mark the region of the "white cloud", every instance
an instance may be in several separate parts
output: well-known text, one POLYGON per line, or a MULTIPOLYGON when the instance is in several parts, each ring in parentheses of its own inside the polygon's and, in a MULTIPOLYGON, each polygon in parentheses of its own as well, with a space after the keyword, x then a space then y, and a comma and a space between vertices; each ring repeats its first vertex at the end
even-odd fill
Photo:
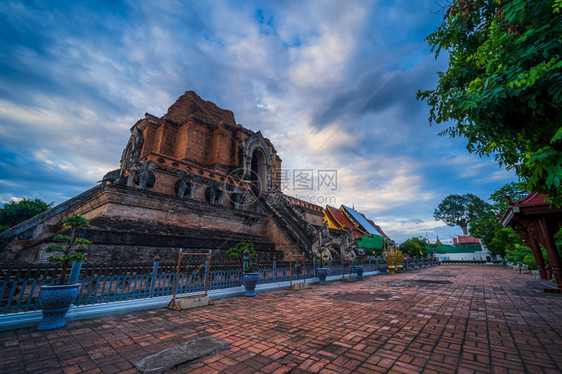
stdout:
POLYGON ((0 150, 14 159, 0 163, 5 178, 0 183, 0 200, 7 200, 27 189, 29 195, 45 191, 48 200, 60 200, 90 186, 108 171, 117 167, 132 125, 147 112, 160 116, 186 90, 195 90, 202 98, 234 112, 237 122, 270 138, 287 168, 338 169, 339 189, 333 192, 339 203, 352 204, 396 236, 443 229, 430 216, 442 195, 478 189, 488 196, 491 188, 505 179, 492 162, 467 155, 460 142, 437 138, 427 124, 426 104, 415 102, 415 90, 435 84, 430 75, 444 64, 434 62, 423 39, 439 19, 430 13, 435 4, 402 2, 345 1, 252 3, 242 2, 165 2, 114 4, 115 11, 98 10, 76 5, 72 7, 61 5, 57 14, 25 4, 11 3, 2 10, 8 30, 17 36, 0 53, 0 82, 10 90, 0 88, 0 150), (417 9, 405 16, 403 10, 417 9), (36 169, 28 170, 22 165, 32 165, 36 169), (325 112, 328 118, 317 119, 325 112), (454 191, 460 185, 465 191, 454 191), (68 22, 59 22, 60 15, 68 22))
MULTIPOLYGON (((55 131, 60 131, 65 129, 68 125, 68 118, 52 110, 49 105, 42 105, 38 107, 22 106, 9 101, 0 99, 0 120, 7 122, 16 122, 20 126, 26 126, 31 128, 48 127, 55 131)), ((2 127, 4 134, 14 135, 16 129, 10 129, 5 126, 2 127)))

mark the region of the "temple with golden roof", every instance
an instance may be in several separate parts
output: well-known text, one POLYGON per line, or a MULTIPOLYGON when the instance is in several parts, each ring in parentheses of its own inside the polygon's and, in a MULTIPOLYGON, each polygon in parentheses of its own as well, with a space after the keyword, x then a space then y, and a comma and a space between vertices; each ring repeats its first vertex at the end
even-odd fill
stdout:
POLYGON ((342 204, 339 210, 328 205, 324 210, 324 222, 327 223, 329 228, 340 231, 347 231, 352 228, 354 236, 358 241, 359 248, 382 249, 387 246, 395 244, 388 237, 381 228, 363 214, 352 208, 342 204))

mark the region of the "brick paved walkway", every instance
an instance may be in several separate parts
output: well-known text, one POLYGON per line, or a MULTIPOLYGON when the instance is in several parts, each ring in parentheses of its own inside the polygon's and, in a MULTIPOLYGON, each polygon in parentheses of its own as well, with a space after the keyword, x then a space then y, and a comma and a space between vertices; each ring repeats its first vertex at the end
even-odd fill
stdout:
POLYGON ((336 282, 297 292, 285 290, 259 294, 254 298, 230 298, 216 301, 214 306, 180 312, 162 309, 73 322, 65 329, 48 332, 35 332, 32 328, 0 333, 0 371, 9 373, 40 372, 137 373, 133 364, 142 358, 199 336, 212 336, 229 342, 231 348, 213 356, 175 368, 172 372, 209 373, 286 373, 366 373, 387 372, 408 373, 503 372, 562 373, 562 295, 546 294, 527 285, 531 277, 503 267, 483 266, 440 266, 411 273, 370 277, 354 283, 336 282))

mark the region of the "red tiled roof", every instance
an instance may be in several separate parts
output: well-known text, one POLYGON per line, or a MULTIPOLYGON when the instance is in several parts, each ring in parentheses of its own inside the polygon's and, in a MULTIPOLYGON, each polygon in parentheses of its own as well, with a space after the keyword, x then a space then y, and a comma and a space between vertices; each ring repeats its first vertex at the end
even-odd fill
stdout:
POLYGON ((327 205, 325 209, 325 216, 330 220, 333 225, 337 227, 341 230, 347 230, 350 228, 352 228, 354 232, 354 236, 357 238, 361 237, 362 235, 354 226, 345 215, 343 212, 338 209, 332 207, 327 205))
POLYGON ((548 205, 548 204, 545 200, 547 196, 545 195, 540 195, 537 193, 531 193, 525 197, 514 204, 512 205, 515 206, 523 207, 527 206, 531 206, 548 205))
POLYGON ((559 208, 552 206, 546 201, 548 195, 543 195, 536 193, 530 193, 526 196, 517 202, 510 201, 510 206, 500 218, 500 220, 504 226, 507 226, 512 219, 521 211, 525 211, 525 214, 542 214, 553 213, 562 211, 562 208, 559 208))
POLYGON ((469 235, 460 235, 455 238, 453 238, 453 243, 454 245, 467 244, 479 244, 479 239, 471 236, 469 235))

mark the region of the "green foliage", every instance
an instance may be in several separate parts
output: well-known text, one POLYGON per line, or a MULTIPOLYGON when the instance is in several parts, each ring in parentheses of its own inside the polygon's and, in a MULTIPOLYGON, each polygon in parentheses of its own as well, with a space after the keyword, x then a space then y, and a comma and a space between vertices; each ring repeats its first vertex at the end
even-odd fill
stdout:
POLYGON ((328 249, 326 248, 318 248, 317 252, 315 256, 319 267, 322 268, 326 267, 331 259, 331 256, 328 249))
POLYGON ((354 260, 354 264, 358 266, 361 266, 365 261, 365 256, 363 255, 357 255, 354 260))
MULTIPOLYGON (((513 230, 509 229, 503 229, 497 233, 497 237, 499 237, 501 241, 506 241, 510 243, 506 248, 506 252, 508 259, 514 263, 519 264, 523 264, 527 265, 530 270, 536 270, 537 266, 535 258, 533 253, 531 249, 522 243, 518 236, 513 230), (505 238, 502 237, 507 237, 507 241, 505 238)), ((543 254, 543 258, 547 259, 546 251, 541 248, 543 254)))
POLYGON ((555 245, 558 251, 559 256, 562 258, 562 228, 561 230, 557 232, 554 236, 554 239, 555 245))
POLYGON ((491 253, 503 255, 507 254, 509 259, 513 261, 513 257, 516 252, 523 251, 526 253, 532 253, 530 248, 527 247, 516 232, 512 228, 508 227, 506 228, 502 227, 495 231, 490 242, 488 246, 487 246, 491 253))
POLYGON ((495 212, 502 215, 506 212, 509 206, 509 201, 506 196, 515 202, 520 200, 524 197, 528 195, 528 191, 524 188, 526 187, 520 183, 511 182, 503 186, 491 194, 489 199, 491 200, 491 209, 495 212))
POLYGON ((478 213, 486 209, 487 206, 485 202, 477 196, 469 193, 462 195, 453 194, 446 197, 438 206, 433 213, 435 220, 441 220, 450 226, 458 225, 463 229, 463 234, 467 235, 468 233, 467 228, 471 221, 476 217, 478 213))
POLYGON ((560 187, 562 176, 562 25, 560 21, 560 0, 454 0, 449 6, 441 25, 426 39, 437 57, 444 49, 449 55, 449 65, 447 71, 439 73, 439 82, 434 90, 418 92, 418 99, 426 100, 430 108, 430 122, 449 126, 440 135, 463 136, 468 140, 467 151, 480 155, 494 155, 499 164, 514 169, 528 190, 550 195, 552 202, 562 204, 562 193, 560 187))
MULTIPOLYGON (((503 235, 509 235, 509 239, 511 240, 511 244, 505 249, 508 256, 508 259, 517 264, 526 264, 530 270, 536 270, 537 266, 534 254, 530 248, 523 244, 515 232, 512 231, 506 234, 504 232, 503 235)), ((562 256, 562 246, 560 242, 562 238, 562 231, 560 231, 554 236, 559 255, 562 256)), ((545 262, 548 266, 549 258, 545 248, 541 245, 539 245, 545 262)))
POLYGON ((484 245, 489 249, 492 255, 506 256, 506 248, 514 246, 515 241, 522 244, 522 242, 511 234, 515 234, 511 228, 503 228, 498 215, 503 215, 506 211, 509 205, 506 195, 514 201, 519 200, 527 195, 521 184, 511 182, 505 185, 491 194, 490 199, 491 203, 486 205, 484 209, 478 212, 476 216, 471 223, 470 228, 470 234, 479 238, 484 245))
POLYGON ((241 262, 245 273, 250 273, 258 271, 258 263, 257 265, 258 255, 254 248, 253 243, 239 242, 236 246, 227 250, 227 255, 233 260, 237 260, 241 262), (247 254, 248 258, 248 264, 244 269, 244 258, 247 254))
POLYGON ((75 215, 63 220, 63 226, 71 228, 71 235, 58 234, 53 237, 52 241, 61 244, 53 244, 49 245, 45 248, 45 252, 55 253, 46 259, 50 262, 61 262, 63 270, 58 282, 59 284, 63 284, 65 282, 66 272, 69 263, 76 261, 82 262, 87 260, 85 255, 80 252, 80 248, 84 245, 92 244, 92 241, 84 238, 76 237, 75 235, 78 228, 89 226, 89 221, 81 215, 75 215))
POLYGON ((368 248, 364 248, 363 251, 364 251, 366 256, 371 256, 378 255, 382 254, 382 250, 378 251, 376 251, 373 249, 368 248))
POLYGON ((17 202, 11 201, 5 204, 3 209, 0 212, 0 225, 5 226, 12 227, 49 209, 52 205, 52 203, 47 203, 37 197, 36 199, 23 199, 17 202))
POLYGON ((413 257, 425 256, 427 253, 426 248, 427 242, 421 237, 412 237, 403 242, 399 247, 402 252, 408 256, 413 257))
POLYGON ((5 231, 9 229, 10 227, 6 225, 0 225, 0 233, 5 231))
POLYGON ((504 246, 493 246, 492 241, 497 231, 503 229, 503 227, 496 213, 491 208, 479 213, 472 222, 469 231, 471 235, 480 239, 482 244, 484 244, 489 250, 492 255, 496 255, 505 256, 505 250, 504 246))

